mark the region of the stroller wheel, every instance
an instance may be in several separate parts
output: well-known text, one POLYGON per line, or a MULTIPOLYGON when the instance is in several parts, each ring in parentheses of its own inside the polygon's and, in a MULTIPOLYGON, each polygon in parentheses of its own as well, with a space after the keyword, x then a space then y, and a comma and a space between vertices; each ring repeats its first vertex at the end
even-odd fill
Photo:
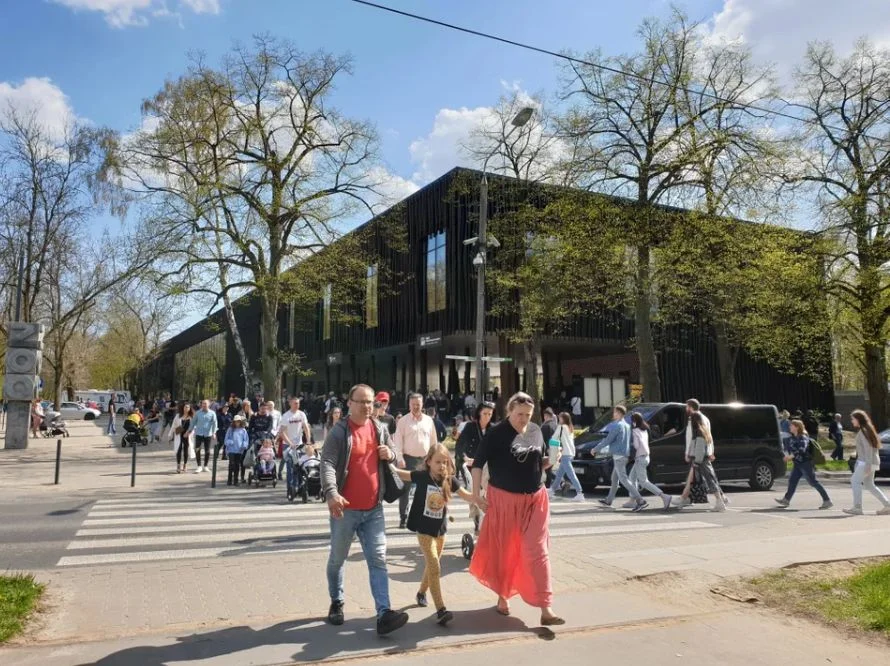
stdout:
POLYGON ((461 547, 462 553, 466 560, 471 560, 474 551, 475 545, 474 539, 472 534, 466 533, 462 536, 461 547))

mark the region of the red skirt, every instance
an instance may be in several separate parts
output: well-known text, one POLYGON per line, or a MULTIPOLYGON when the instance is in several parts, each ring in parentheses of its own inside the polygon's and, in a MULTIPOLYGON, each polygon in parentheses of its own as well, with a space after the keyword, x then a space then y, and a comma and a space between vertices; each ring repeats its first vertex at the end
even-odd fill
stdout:
POLYGON ((518 594, 530 606, 543 608, 552 606, 551 567, 549 557, 549 501, 546 489, 542 488, 533 494, 520 494, 508 492, 489 485, 487 496, 489 505, 482 524, 481 531, 468 571, 482 584, 500 596, 508 599, 518 594))

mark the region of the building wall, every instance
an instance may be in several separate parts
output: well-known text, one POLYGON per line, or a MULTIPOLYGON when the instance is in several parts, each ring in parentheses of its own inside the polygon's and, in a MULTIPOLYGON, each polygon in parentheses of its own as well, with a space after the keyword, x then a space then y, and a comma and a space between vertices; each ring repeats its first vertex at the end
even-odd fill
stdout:
MULTIPOLYGON (((395 280, 378 277, 378 326, 332 324, 330 339, 323 339, 322 305, 309 312, 283 306, 280 316, 279 344, 304 354, 307 367, 315 371, 314 377, 285 377, 285 390, 294 391, 311 382, 315 390, 339 390, 360 380, 391 389, 453 388, 457 377, 460 389, 464 389, 465 363, 442 362, 427 363, 427 351, 418 347, 418 335, 439 331, 450 347, 446 353, 469 354, 475 321, 476 274, 471 262, 475 249, 462 243, 475 233, 479 173, 456 168, 364 226, 374 250, 395 280), (426 308, 425 255, 427 237, 444 231, 446 235, 446 308, 431 313, 426 308), (404 232, 405 247, 393 247, 389 236, 394 224, 404 232), (326 362, 331 354, 339 360, 334 366, 326 362)), ((545 398, 563 389, 572 389, 573 376, 626 376, 634 383, 639 379, 637 356, 630 347, 634 332, 633 320, 620 312, 606 315, 578 317, 555 341, 574 344, 577 353, 562 356, 559 343, 544 349, 545 398)), ((681 400, 693 395, 707 401, 721 400, 714 345, 706 331, 691 327, 672 332, 669 343, 663 341, 659 355, 664 399, 681 400)), ((745 401, 832 409, 829 368, 825 385, 783 374, 742 354, 736 371, 740 395, 745 401)), ((176 387, 170 358, 227 328, 223 314, 219 312, 167 342, 153 367, 157 390, 176 387)), ((244 345, 256 365, 259 356, 258 305, 247 296, 235 305, 244 345)), ((247 390, 230 333, 226 333, 226 362, 222 391, 244 394, 247 390)), ((489 214, 494 215, 513 204, 493 182, 489 214)), ((487 314, 486 328, 493 336, 509 327, 509 320, 487 314)), ((502 372, 516 372, 515 364, 503 364, 502 372)), ((491 339, 488 350, 498 349, 491 339)))

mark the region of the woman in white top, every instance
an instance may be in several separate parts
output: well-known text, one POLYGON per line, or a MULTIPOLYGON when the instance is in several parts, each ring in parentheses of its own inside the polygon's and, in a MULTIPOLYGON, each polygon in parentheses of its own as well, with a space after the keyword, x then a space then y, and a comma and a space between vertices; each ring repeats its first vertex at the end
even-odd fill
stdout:
POLYGON ((558 469, 555 474, 549 490, 549 497, 556 498, 556 491, 562 487, 563 479, 568 478, 576 492, 573 500, 581 502, 585 501, 582 487, 572 465, 575 454, 574 436, 572 418, 566 411, 559 414, 559 424, 551 437, 559 441, 561 449, 561 457, 558 469))
POLYGON ((173 444, 173 449, 176 456, 177 464, 177 474, 185 472, 188 461, 195 459, 194 442, 194 432, 188 432, 194 413, 190 405, 184 402, 180 404, 179 410, 173 421, 170 433, 170 437, 173 444))
MULTIPOLYGON (((673 497, 664 493, 660 488, 649 481, 647 471, 650 460, 649 437, 649 426, 639 412, 633 412, 631 417, 632 427, 632 443, 635 454, 634 465, 629 476, 631 481, 636 484, 638 490, 647 490, 654 495, 660 497, 664 504, 664 509, 669 509, 673 497)), ((636 504, 632 510, 637 511, 641 510, 645 505, 636 504)))
POLYGON ((845 513, 852 515, 862 515, 862 490, 863 486, 871 492, 882 504, 883 508, 878 511, 877 515, 890 515, 890 501, 875 485, 874 480, 875 474, 880 465, 880 454, 881 442, 868 414, 861 410, 856 410, 851 413, 851 419, 854 429, 858 431, 855 441, 857 455, 855 467, 851 481, 854 501, 852 509, 843 509, 845 513))

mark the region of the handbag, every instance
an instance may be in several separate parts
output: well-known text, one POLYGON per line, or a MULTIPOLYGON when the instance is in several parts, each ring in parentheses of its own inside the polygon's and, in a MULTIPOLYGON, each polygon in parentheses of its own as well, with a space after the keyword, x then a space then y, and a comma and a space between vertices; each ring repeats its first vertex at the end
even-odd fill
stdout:
POLYGON ((383 499, 388 503, 392 503, 398 500, 402 495, 404 487, 404 483, 396 475, 388 463, 383 463, 383 469, 382 473, 384 486, 384 490, 383 499))

